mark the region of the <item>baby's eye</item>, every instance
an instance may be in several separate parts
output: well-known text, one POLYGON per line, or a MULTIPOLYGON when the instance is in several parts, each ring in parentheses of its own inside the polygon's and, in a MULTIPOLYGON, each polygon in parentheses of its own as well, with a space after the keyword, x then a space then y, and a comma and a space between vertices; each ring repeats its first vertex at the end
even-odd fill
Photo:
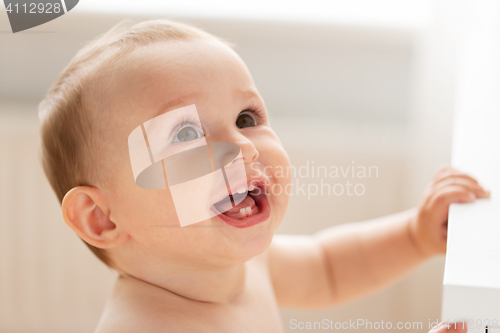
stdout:
POLYGON ((239 115, 236 121, 236 126, 239 128, 253 127, 256 126, 256 122, 254 118, 249 114, 245 113, 243 113, 239 115))
POLYGON ((190 126, 186 126, 179 131, 174 139, 174 142, 184 142, 194 140, 198 138, 203 136, 203 134, 198 132, 196 129, 190 126))

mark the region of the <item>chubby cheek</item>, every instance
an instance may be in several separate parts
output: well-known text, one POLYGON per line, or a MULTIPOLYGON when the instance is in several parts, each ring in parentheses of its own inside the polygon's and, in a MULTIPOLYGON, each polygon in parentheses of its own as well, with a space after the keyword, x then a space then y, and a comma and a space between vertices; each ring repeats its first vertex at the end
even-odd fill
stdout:
POLYGON ((272 216, 277 228, 285 213, 288 205, 291 189, 290 161, 280 142, 276 140, 277 141, 270 142, 261 149, 259 151, 259 163, 260 161, 263 172, 270 181, 270 186, 268 190, 269 196, 268 195, 272 210, 272 216))
POLYGON ((181 228, 175 209, 171 195, 169 190, 152 190, 142 189, 134 184, 130 188, 122 190, 120 195, 116 196, 120 200, 116 202, 121 206, 117 217, 137 247, 149 255, 166 259, 177 258, 184 258, 199 259, 211 251, 216 253, 220 244, 221 237, 220 230, 209 228, 200 228, 199 224, 206 224, 207 221, 181 228))
POLYGON ((134 184, 118 189, 114 204, 117 212, 115 215, 117 222, 122 224, 122 226, 133 238, 138 240, 149 234, 154 235, 159 229, 164 228, 179 226, 178 220, 173 203, 172 199, 168 190, 154 190, 141 188, 134 184))
POLYGON ((275 155, 275 168, 273 168, 273 172, 272 177, 274 185, 272 196, 273 202, 278 214, 277 219, 278 217, 280 223, 284 216, 287 208, 291 192, 291 179, 289 171, 290 169, 290 163, 287 155, 286 155, 283 150, 283 154, 278 156, 278 154, 275 155))

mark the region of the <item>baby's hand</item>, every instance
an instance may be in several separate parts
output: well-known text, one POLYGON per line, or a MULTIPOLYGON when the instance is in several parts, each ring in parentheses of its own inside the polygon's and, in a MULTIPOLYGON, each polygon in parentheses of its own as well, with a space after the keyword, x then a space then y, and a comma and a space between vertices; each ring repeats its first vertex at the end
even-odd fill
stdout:
POLYGON ((475 179, 450 167, 444 167, 437 172, 432 182, 425 191, 416 216, 411 222, 411 231, 417 246, 425 255, 432 256, 432 255, 446 252, 448 212, 450 203, 469 203, 481 198, 488 198, 490 193, 482 188, 475 179))

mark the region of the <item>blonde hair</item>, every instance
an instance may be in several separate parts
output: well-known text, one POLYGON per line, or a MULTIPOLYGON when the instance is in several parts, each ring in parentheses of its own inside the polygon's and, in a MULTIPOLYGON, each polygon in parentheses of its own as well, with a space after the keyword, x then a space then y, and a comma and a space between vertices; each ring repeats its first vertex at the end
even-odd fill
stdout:
MULTIPOLYGON (((132 50, 142 46, 158 42, 173 40, 217 39, 222 40, 196 27, 168 20, 161 19, 141 22, 137 24, 121 23, 80 50, 57 78, 38 108, 41 122, 42 152, 42 162, 45 173, 60 203, 68 191, 76 186, 106 184, 108 179, 100 171, 98 159, 100 128, 100 122, 96 120, 97 111, 92 100, 96 92, 91 83, 99 77, 100 70, 132 50)), ((110 267, 114 266, 106 252, 85 242, 92 252, 103 262, 110 267)))

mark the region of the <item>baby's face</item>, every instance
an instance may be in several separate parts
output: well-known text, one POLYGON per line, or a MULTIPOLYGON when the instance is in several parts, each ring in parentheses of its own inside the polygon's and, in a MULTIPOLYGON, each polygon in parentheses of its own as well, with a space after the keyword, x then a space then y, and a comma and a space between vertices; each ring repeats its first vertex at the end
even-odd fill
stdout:
POLYGON ((106 164, 112 173, 112 185, 104 189, 110 208, 110 219, 131 237, 120 249, 112 249, 119 262, 128 261, 122 266, 129 266, 138 260, 150 258, 155 262, 166 260, 188 263, 222 264, 245 261, 265 250, 284 215, 288 201, 286 188, 290 181, 285 172, 289 165, 289 160, 277 136, 270 127, 266 108, 244 63, 229 47, 215 40, 197 40, 160 43, 143 47, 128 54, 120 69, 110 76, 102 99, 111 118, 109 131, 104 135, 106 164), (189 138, 204 136, 207 142, 230 142, 238 145, 241 150, 249 189, 253 189, 241 205, 248 208, 242 212, 239 206, 219 215, 181 228, 169 187, 159 190, 141 188, 136 185, 132 171, 128 147, 128 136, 135 128, 155 117, 192 104, 196 106, 202 129, 184 120, 168 136, 177 145, 190 145, 189 138))

